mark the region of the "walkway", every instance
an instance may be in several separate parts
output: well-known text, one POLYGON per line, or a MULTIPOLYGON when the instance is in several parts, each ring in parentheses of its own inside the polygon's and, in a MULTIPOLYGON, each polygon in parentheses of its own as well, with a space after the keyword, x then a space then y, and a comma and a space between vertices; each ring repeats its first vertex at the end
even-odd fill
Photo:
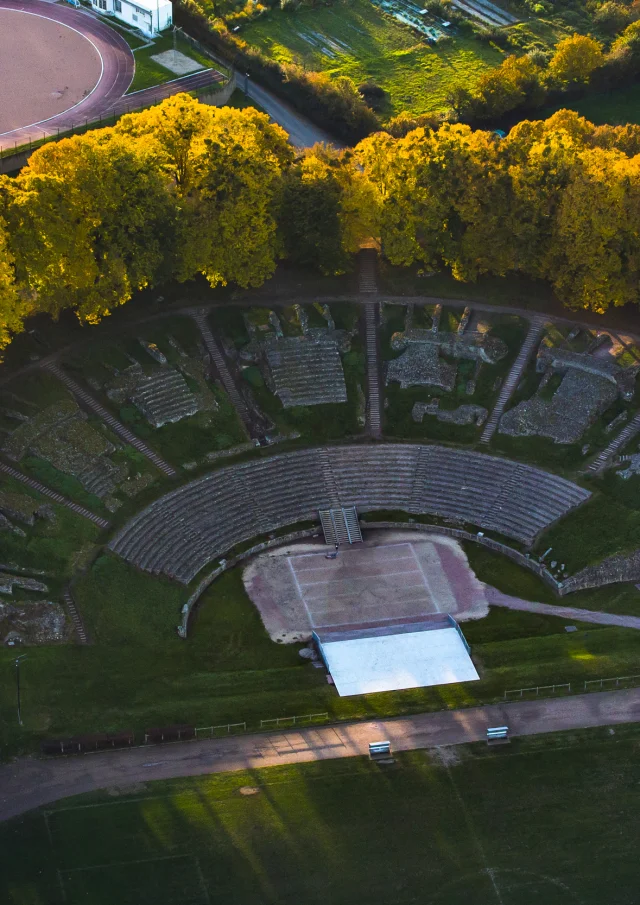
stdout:
MULTIPOLYGON (((289 135, 290 142, 297 148, 307 148, 319 143, 329 144, 336 148, 342 148, 346 146, 301 115, 292 107, 278 98, 271 92, 249 79, 247 83, 247 93, 249 98, 254 100, 270 117, 273 121, 282 127, 289 135)), ((245 74, 237 72, 237 87, 245 89, 245 74)))
POLYGON ((105 519, 86 509, 78 504, 71 501, 57 492, 27 476, 3 462, 0 462, 0 472, 4 473, 37 491, 60 505, 63 505, 77 514, 93 522, 101 528, 106 529, 110 527, 110 523, 105 519))
POLYGON ((570 607, 552 605, 524 600, 506 595, 495 589, 487 586, 486 591, 486 596, 489 603, 494 606, 498 606, 514 610, 530 612, 563 618, 570 622, 577 621, 635 629, 640 629, 640 617, 613 614, 570 607))
POLYGON ((495 406, 485 426, 479 442, 485 445, 489 443, 498 426, 501 417, 510 398, 517 386, 534 349, 541 337, 545 323, 547 319, 537 315, 531 317, 529 330, 522 346, 501 389, 495 406))
POLYGON ((251 434, 252 423, 249 411, 237 388, 227 364, 210 328, 207 318, 207 309, 189 311, 200 332, 211 360, 215 367, 226 392, 246 430, 251 434))
POLYGON ((114 786, 120 787, 139 782, 195 775, 254 769, 278 765, 367 755, 369 742, 389 739, 393 752, 460 744, 484 740, 488 726, 509 725, 511 736, 518 736, 636 722, 640 721, 640 688, 544 700, 524 701, 458 710, 419 714, 411 717, 363 722, 347 722, 334 725, 272 733, 228 737, 216 740, 187 742, 48 760, 25 758, 0 766, 0 821, 62 798, 114 786))
POLYGON ((368 393, 366 415, 366 427, 371 436, 377 439, 382 438, 382 394, 380 388, 380 367, 378 357, 378 337, 377 333, 378 311, 378 303, 368 303, 365 308, 365 330, 367 365, 367 377, 368 393))
POLYGON ((106 408, 63 370, 61 366, 54 361, 50 361, 42 367, 50 372, 66 386, 74 396, 88 408, 97 414, 108 426, 114 433, 141 453, 167 476, 172 477, 176 474, 175 469, 167 463, 156 453, 152 450, 130 430, 113 416, 106 408))
POLYGON ((601 451, 588 467, 588 471, 595 472, 602 470, 607 462, 634 437, 640 432, 640 414, 637 414, 608 445, 605 449, 601 451))

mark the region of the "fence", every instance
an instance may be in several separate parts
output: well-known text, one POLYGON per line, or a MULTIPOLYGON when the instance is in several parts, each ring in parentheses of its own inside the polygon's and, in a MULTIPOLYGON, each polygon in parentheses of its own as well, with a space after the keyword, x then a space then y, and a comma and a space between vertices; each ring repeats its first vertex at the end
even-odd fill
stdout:
POLYGON ((329 716, 328 711, 324 713, 317 713, 298 716, 283 717, 272 719, 260 720, 260 729, 264 728, 272 724, 277 728, 282 724, 289 723, 296 725, 301 722, 310 722, 314 720, 322 721, 327 720, 329 716))
MULTIPOLYGON (((136 103, 135 101, 128 103, 125 95, 114 112, 99 115, 95 118, 84 117, 68 129, 49 133, 44 131, 41 139, 30 140, 19 146, 16 140, 13 148, 0 148, 0 174, 10 172, 25 165, 31 153, 46 144, 76 135, 83 134, 91 130, 115 125, 122 116, 131 113, 140 112, 161 103, 164 98, 151 102, 136 103)), ((185 87, 185 92, 206 103, 220 105, 227 103, 236 86, 235 73, 221 82, 214 82, 208 85, 192 89, 185 87)), ((135 92, 128 97, 135 98, 135 92)))
POLYGON ((195 738, 215 738, 217 733, 222 733, 223 729, 226 734, 230 734, 234 731, 246 731, 247 727, 246 722, 238 722, 206 727, 195 728, 195 738))
POLYGON ((539 698, 541 692, 548 692, 551 688, 551 694, 556 693, 556 690, 564 690, 569 693, 573 692, 575 693, 597 689, 603 689, 608 686, 619 687, 621 683, 632 682, 632 687, 640 685, 640 674, 635 675, 611 677, 598 679, 576 681, 568 683, 558 683, 550 685, 536 686, 512 690, 505 690, 503 699, 508 700, 512 697, 522 698, 527 694, 531 694, 539 698))

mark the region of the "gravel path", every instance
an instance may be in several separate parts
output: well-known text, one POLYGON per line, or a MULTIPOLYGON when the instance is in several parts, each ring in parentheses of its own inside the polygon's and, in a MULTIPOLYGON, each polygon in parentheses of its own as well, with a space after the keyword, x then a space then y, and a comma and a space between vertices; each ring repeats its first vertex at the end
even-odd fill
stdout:
POLYGON ((488 602, 492 605, 516 610, 536 613, 564 618, 570 622, 577 621, 636 629, 640 629, 640 617, 611 614, 602 612, 570 607, 552 605, 524 600, 506 595, 495 589, 487 586, 486 595, 488 602))
POLYGON ((398 719, 347 723, 297 730, 231 737, 210 741, 194 741, 48 760, 25 758, 0 766, 0 821, 65 797, 109 787, 168 778, 252 769, 284 764, 367 755, 369 742, 385 739, 391 742, 392 752, 461 744, 485 739, 487 727, 509 725, 511 736, 523 736, 557 731, 640 722, 640 688, 544 700, 528 701, 417 715, 398 719))

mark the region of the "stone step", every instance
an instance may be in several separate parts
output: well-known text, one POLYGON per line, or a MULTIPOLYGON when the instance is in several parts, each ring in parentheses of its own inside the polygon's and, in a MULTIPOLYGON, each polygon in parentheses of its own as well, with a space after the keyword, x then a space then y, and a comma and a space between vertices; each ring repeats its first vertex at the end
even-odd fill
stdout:
POLYGON ((537 315, 531 318, 529 330, 522 346, 499 393, 497 401, 484 427, 480 440, 481 444, 488 444, 492 438, 497 428, 501 417, 511 396, 516 388, 532 353, 537 345, 543 333, 545 318, 537 315))
POLYGON ((103 529, 109 528, 110 524, 107 520, 95 514, 76 503, 71 501, 42 484, 28 477, 5 463, 0 461, 0 471, 6 474, 37 491, 43 495, 53 500, 57 503, 64 506, 94 523, 103 529))
POLYGON ((205 314, 192 312, 191 315, 199 329, 208 352, 215 366, 221 381, 230 399, 240 418, 246 427, 250 427, 251 421, 250 415, 247 407, 238 390, 221 351, 214 337, 205 314))
POLYGON ((97 400, 87 392, 55 362, 50 362, 43 367, 50 372, 65 385, 78 400, 95 413, 106 423, 115 434, 142 453, 158 468, 168 476, 175 476, 175 470, 156 453, 148 447, 134 434, 119 421, 97 400))

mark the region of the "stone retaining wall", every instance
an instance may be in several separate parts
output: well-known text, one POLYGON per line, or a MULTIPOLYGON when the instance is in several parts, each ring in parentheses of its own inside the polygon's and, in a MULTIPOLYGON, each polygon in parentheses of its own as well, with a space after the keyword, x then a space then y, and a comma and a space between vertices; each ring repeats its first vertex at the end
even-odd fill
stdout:
POLYGON ((177 629, 179 637, 186 639, 188 634, 189 620, 200 598, 206 589, 223 573, 256 554, 273 547, 285 545, 294 541, 321 534, 321 526, 305 529, 275 538, 256 544, 247 550, 228 560, 221 561, 219 566, 203 578, 182 608, 181 613, 181 622, 177 629))

